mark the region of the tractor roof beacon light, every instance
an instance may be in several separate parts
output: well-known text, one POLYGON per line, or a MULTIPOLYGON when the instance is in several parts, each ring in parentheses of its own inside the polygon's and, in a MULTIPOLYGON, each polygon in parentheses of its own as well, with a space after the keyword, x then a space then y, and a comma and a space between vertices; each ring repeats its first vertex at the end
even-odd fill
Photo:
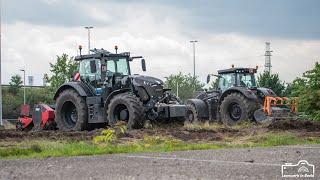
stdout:
POLYGON ((115 45, 115 50, 117 55, 118 46, 116 45, 115 45))

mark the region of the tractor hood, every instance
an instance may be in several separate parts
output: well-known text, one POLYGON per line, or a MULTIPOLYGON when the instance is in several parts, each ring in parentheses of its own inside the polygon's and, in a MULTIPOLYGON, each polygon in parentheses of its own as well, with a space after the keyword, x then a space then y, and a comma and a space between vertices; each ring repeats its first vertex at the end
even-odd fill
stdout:
POLYGON ((257 88, 258 92, 262 93, 264 97, 265 96, 276 96, 276 95, 273 90, 272 90, 268 88, 263 88, 259 87, 261 88, 257 88))
POLYGON ((163 88, 164 84, 162 80, 153 77, 140 75, 133 75, 129 77, 132 79, 132 82, 135 87, 135 89, 137 89, 139 95, 142 100, 145 101, 149 100, 151 98, 160 99, 163 95, 163 88))
POLYGON ((145 85, 150 86, 159 85, 163 86, 163 81, 157 78, 151 77, 151 76, 135 75, 131 75, 133 76, 129 76, 133 79, 134 83, 134 85, 136 85, 140 86, 145 85))

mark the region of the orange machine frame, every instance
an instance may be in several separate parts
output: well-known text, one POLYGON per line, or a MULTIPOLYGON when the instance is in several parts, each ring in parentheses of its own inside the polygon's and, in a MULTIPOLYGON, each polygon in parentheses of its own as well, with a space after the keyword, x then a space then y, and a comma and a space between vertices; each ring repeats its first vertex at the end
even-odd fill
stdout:
POLYGON ((297 98, 278 97, 266 96, 264 102, 264 104, 263 111, 269 116, 273 115, 272 114, 272 106, 284 106, 282 105, 290 106, 291 108, 291 112, 296 113, 297 113, 297 98))

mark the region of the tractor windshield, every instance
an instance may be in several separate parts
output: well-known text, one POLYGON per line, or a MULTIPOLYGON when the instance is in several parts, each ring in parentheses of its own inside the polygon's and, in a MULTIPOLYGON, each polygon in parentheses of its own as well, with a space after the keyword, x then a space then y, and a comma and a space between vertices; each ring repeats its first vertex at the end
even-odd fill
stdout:
POLYGON ((246 73, 248 74, 239 74, 239 85, 242 86, 250 88, 256 87, 256 83, 254 74, 250 73, 246 73))
MULTIPOLYGON (((100 81, 101 79, 101 63, 100 59, 85 59, 87 60, 82 60, 80 63, 79 71, 83 80, 90 83, 100 81)), ((123 57, 114 57, 107 60, 107 69, 106 76, 110 77, 114 75, 115 73, 118 75, 130 75, 130 72, 129 63, 127 59, 123 57)))
POLYGON ((111 76, 115 73, 117 73, 121 75, 130 75, 130 70, 128 62, 126 58, 111 58, 113 59, 108 59, 107 64, 107 76, 111 76))

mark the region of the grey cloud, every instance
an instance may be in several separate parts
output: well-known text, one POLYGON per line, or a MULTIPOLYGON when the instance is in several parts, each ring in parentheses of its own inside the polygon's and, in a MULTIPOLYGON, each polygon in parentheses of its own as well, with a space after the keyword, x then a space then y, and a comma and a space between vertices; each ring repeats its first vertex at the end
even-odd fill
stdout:
POLYGON ((71 0, 65 1, 59 1, 50 3, 46 3, 46 1, 34 0, 7 0, 2 2, 3 8, 3 19, 5 23, 26 22, 34 24, 46 25, 63 26, 81 26, 89 24, 106 24, 109 22, 101 22, 94 19, 89 16, 87 12, 82 10, 79 6, 79 2, 71 0))
POLYGON ((85 25, 106 26, 115 26, 118 22, 125 21, 128 14, 136 15, 143 11, 147 10, 151 11, 154 18, 160 25, 164 18, 170 18, 181 24, 190 35, 199 36, 198 34, 212 32, 223 33, 236 32, 253 36, 278 37, 282 38, 305 39, 320 39, 320 21, 317 20, 320 15, 320 1, 316 0, 308 0, 304 1, 298 0, 272 0, 268 1, 262 0, 247 1, 231 0, 210 0, 188 1, 167 0, 151 1, 142 0, 140 1, 117 1, 113 0, 109 1, 95 0, 90 1, 80 0, 56 1, 58 0, 32 0, 26 1, 8 0, 4 2, 4 21, 10 23, 18 21, 25 21, 37 24, 41 24, 61 26, 81 26, 85 25), (118 12, 112 13, 110 19, 106 20, 93 18, 85 7, 90 5, 101 7, 96 11, 113 11, 117 7, 118 12), (52 1, 52 3, 46 3, 46 1, 52 1))

